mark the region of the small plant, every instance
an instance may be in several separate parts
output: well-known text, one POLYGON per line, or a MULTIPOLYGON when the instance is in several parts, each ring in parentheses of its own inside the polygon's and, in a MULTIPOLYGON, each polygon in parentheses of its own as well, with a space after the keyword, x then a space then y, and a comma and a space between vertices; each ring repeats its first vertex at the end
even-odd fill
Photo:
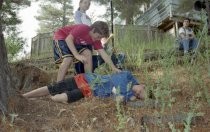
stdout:
POLYGON ((116 126, 116 130, 119 131, 125 128, 125 126, 127 119, 127 115, 126 117, 124 109, 122 105, 123 96, 120 95, 120 88, 118 87, 119 88, 114 88, 115 90, 115 94, 116 98, 115 96, 116 100, 115 98, 116 104, 115 104, 117 111, 116 115, 118 122, 118 126, 116 126))
POLYGON ((119 131, 125 128, 125 126, 127 119, 127 115, 126 117, 125 112, 123 106, 122 107, 120 99, 118 100, 117 98, 116 103, 116 107, 117 111, 116 115, 118 122, 118 126, 116 128, 117 131, 119 131))
POLYGON ((171 131, 172 132, 180 132, 180 130, 175 128, 174 124, 173 124, 170 122, 168 122, 169 127, 171 131))
POLYGON ((207 102, 208 102, 209 106, 210 104, 210 96, 208 92, 208 87, 207 86, 203 86, 204 94, 205 97, 207 102))
POLYGON ((13 124, 15 120, 15 119, 18 115, 19 114, 12 113, 10 114, 9 114, 11 118, 10 126, 13 126, 13 124))
POLYGON ((4 113, 3 111, 2 116, 1 122, 4 124, 5 124, 7 119, 4 113))
POLYGON ((192 118, 198 116, 202 116, 203 114, 204 113, 200 113, 196 112, 197 110, 200 106, 199 101, 199 97, 201 97, 201 92, 199 92, 194 96, 193 97, 193 98, 190 103, 190 110, 191 108, 190 112, 187 113, 187 116, 185 120, 184 121, 184 125, 185 129, 184 127, 184 132, 190 132, 191 128, 190 126, 192 121, 192 118))

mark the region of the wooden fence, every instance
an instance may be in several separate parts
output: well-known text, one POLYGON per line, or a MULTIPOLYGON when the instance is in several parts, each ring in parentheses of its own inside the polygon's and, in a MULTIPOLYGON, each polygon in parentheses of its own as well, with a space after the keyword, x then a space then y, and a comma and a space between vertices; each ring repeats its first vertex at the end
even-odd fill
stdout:
POLYGON ((121 45, 125 41, 135 43, 149 42, 154 40, 155 39, 160 38, 161 34, 162 34, 158 29, 158 28, 153 27, 146 25, 123 25, 125 26, 119 25, 115 25, 114 32, 115 39, 114 39, 115 44, 119 44, 121 45))
MULTIPOLYGON (((129 26, 115 25, 114 28, 115 39, 114 40, 115 44, 119 44, 124 43, 121 41, 125 41, 126 38, 131 40, 126 40, 129 42, 136 42, 134 43, 146 42, 159 38, 159 37, 161 34, 158 30, 158 29, 153 27, 147 26, 137 26, 135 25, 129 26), (128 36, 130 37, 127 37, 128 36)), ((53 57, 52 42, 52 38, 53 34, 51 32, 49 33, 39 34, 31 39, 31 59, 37 59, 53 57)))

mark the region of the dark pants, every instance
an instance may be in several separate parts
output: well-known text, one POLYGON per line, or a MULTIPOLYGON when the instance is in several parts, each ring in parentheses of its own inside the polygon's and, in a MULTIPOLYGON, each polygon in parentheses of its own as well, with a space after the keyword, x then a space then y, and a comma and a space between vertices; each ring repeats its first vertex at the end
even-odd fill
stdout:
MULTIPOLYGON (((112 54, 111 59, 116 67, 120 69, 122 69, 122 66, 125 60, 125 54, 121 53, 122 54, 112 54)), ((100 55, 93 55, 92 59, 93 61, 93 73, 95 69, 99 66, 104 63, 104 61, 100 55)), ((84 67, 83 63, 79 62, 77 63, 75 63, 75 69, 77 74, 84 73, 85 71, 84 72, 84 67)))
POLYGON ((66 79, 62 81, 52 84, 48 85, 48 89, 50 94, 53 95, 64 93, 66 93, 68 98, 68 103, 74 102, 82 98, 84 98, 83 94, 79 88, 77 86, 75 81, 73 77, 66 79))

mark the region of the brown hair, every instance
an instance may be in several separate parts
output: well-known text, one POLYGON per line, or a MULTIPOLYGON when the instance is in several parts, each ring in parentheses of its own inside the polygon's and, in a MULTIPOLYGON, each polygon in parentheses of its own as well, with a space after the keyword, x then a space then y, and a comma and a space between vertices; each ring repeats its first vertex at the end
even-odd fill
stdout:
POLYGON ((184 17, 183 22, 186 20, 190 21, 188 22, 192 21, 188 18, 185 18, 184 17))
MULTIPOLYGON (((80 6, 80 3, 84 2, 82 1, 84 0, 80 0, 79 4, 80 6)), ((76 10, 80 11, 80 7, 76 10)))
POLYGON ((109 28, 107 23, 102 21, 97 21, 93 23, 90 27, 92 29, 94 29, 94 33, 98 33, 105 37, 109 37, 109 28))

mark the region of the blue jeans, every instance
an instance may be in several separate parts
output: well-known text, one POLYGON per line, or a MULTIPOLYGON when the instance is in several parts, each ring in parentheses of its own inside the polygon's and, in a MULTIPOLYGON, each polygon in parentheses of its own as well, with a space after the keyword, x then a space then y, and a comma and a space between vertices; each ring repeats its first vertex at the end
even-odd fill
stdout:
POLYGON ((196 41, 198 40, 194 38, 192 39, 184 39, 180 40, 180 43, 179 50, 184 50, 184 53, 188 53, 186 52, 191 51, 197 48, 198 41, 196 41))

